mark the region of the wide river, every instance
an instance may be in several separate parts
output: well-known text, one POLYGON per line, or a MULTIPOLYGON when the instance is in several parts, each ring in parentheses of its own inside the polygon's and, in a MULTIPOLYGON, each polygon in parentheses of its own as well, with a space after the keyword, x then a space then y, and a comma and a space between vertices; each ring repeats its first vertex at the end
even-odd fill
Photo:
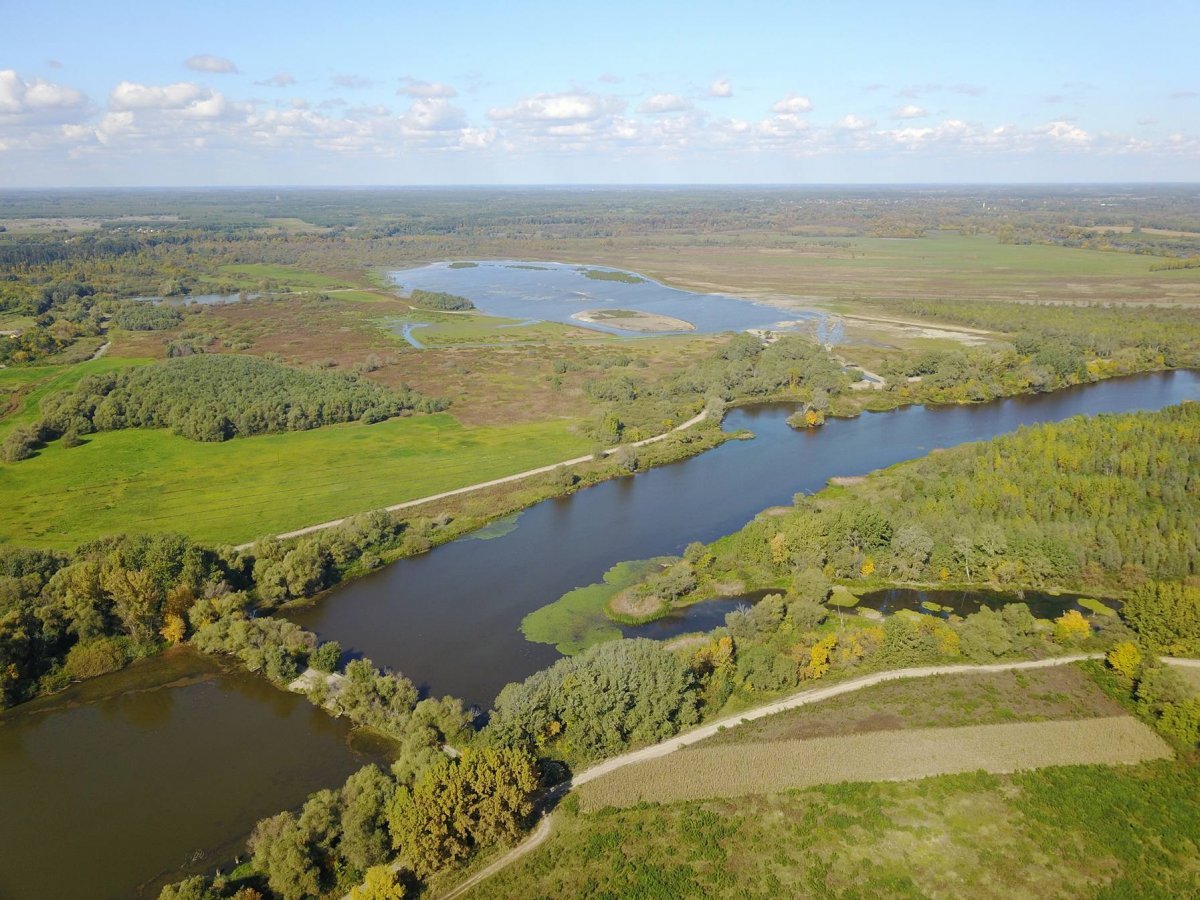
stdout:
MULTIPOLYGON (((706 541, 735 530, 765 507, 789 503, 796 492, 819 490, 831 476, 860 474, 945 447, 1075 415, 1155 409, 1200 397, 1200 373, 1182 371, 1108 381, 1075 389, 976 406, 916 407, 828 422, 822 429, 797 433, 783 423, 792 406, 770 405, 732 411, 724 427, 754 431, 754 441, 732 441, 700 456, 539 504, 523 513, 512 530, 488 540, 466 538, 395 564, 334 592, 291 618, 352 650, 405 673, 431 692, 454 694, 485 709, 503 684, 525 677, 559 657, 553 647, 526 642, 518 628, 524 616, 578 586, 596 582, 616 562, 679 552, 692 540, 706 541)), ((355 747, 345 726, 257 678, 228 672, 189 654, 155 660, 0 715, 0 898, 128 896, 165 873, 182 873, 196 855, 208 862, 229 858, 255 819, 295 804, 309 791, 335 784, 371 756, 371 748, 355 747)))

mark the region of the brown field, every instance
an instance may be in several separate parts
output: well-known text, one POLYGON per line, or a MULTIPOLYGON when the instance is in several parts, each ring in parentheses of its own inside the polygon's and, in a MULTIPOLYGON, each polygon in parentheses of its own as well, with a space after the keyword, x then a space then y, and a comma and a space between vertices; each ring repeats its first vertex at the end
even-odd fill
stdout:
POLYGON ((1124 710, 1106 695, 1077 667, 1069 665, 1019 671, 963 674, 927 679, 886 682, 839 698, 835 703, 822 703, 800 707, 739 725, 694 746, 784 741, 884 731, 1036 721, 1080 719, 1121 715, 1124 710))
POLYGON ((169 343, 193 334, 213 337, 205 352, 245 352, 301 366, 322 365, 338 372, 358 373, 372 356, 379 367, 365 377, 393 387, 405 384, 431 396, 450 399, 452 415, 466 425, 499 425, 591 416, 597 408, 583 391, 587 380, 626 370, 635 377, 651 381, 686 369, 691 360, 707 354, 726 338, 709 334, 623 339, 583 328, 539 325, 537 345, 520 342, 519 329, 493 329, 502 342, 491 345, 487 325, 508 320, 413 310, 407 301, 378 293, 370 301, 346 300, 335 294, 326 300, 306 294, 195 308, 178 328, 160 332, 113 332, 112 356, 162 358, 169 343), (443 339, 452 339, 457 332, 478 342, 480 333, 487 339, 479 345, 432 344, 422 351, 411 346, 394 329, 403 318, 432 321, 443 339), (601 361, 620 355, 635 361, 629 368, 603 369, 601 361), (554 371, 558 362, 568 363, 566 372, 554 371))
POLYGON ((1051 766, 1091 764, 1128 764, 1172 757, 1171 748, 1145 725, 1129 715, 1066 721, 1032 722, 875 732, 831 737, 722 746, 704 746, 632 765, 584 785, 579 791, 583 810, 592 811, 608 807, 631 807, 643 802, 663 803, 771 793, 830 783, 898 781, 969 772, 1009 773, 1051 766))

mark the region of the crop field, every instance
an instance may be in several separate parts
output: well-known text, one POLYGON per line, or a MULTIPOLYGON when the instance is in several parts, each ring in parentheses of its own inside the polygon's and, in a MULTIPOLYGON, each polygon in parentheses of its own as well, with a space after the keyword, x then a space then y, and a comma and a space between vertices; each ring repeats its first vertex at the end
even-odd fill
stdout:
POLYGON ((1000 776, 976 772, 906 782, 834 784, 779 794, 607 810, 581 816, 564 809, 547 844, 469 893, 470 897, 654 896, 665 897, 935 897, 1010 898, 1179 897, 1200 895, 1200 770, 1186 761, 1165 760, 1132 766, 1069 766, 1000 776))
POLYGON ((1121 715, 1124 710, 1102 691, 1078 666, 1056 666, 1022 671, 958 674, 944 677, 885 682, 838 698, 834 703, 811 704, 758 719, 727 730, 694 747, 793 740, 882 731, 1054 720, 1067 720, 1121 715))
POLYGON ((879 732, 800 740, 699 747, 627 767, 581 787, 581 802, 584 810, 632 806, 646 801, 659 803, 776 792, 816 785, 852 781, 894 781, 976 771, 1006 773, 1050 766, 1089 764, 1130 764, 1172 756, 1171 748, 1147 726, 1129 715, 1066 721, 1030 722, 879 732))
POLYGON ((618 244, 617 248, 592 248, 587 257, 608 265, 626 268, 679 287, 703 291, 731 291, 756 296, 786 295, 804 302, 938 298, 1034 301, 1200 303, 1200 270, 1150 271, 1151 264, 1162 260, 1131 254, 1043 245, 1000 244, 994 237, 931 231, 925 238, 907 239, 844 237, 835 239, 780 235, 733 234, 717 236, 702 244, 684 237, 618 244))
POLYGON ((214 543, 236 543, 546 465, 587 452, 591 443, 573 433, 568 422, 558 421, 491 427, 466 427, 447 413, 389 420, 375 425, 329 426, 309 431, 241 438, 221 443, 197 443, 161 430, 130 430, 90 435, 82 446, 66 449, 57 441, 26 461, 0 464, 0 540, 28 546, 70 547, 89 539, 130 530, 152 532, 175 531, 214 543))

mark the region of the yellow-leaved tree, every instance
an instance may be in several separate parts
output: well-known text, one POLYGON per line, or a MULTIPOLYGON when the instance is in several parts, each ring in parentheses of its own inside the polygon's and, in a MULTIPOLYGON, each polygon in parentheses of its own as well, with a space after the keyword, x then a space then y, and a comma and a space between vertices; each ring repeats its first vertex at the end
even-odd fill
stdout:
POLYGON ((186 624, 184 619, 178 614, 170 613, 165 617, 165 621, 160 633, 167 642, 174 645, 182 642, 186 636, 186 624))
POLYGON ((1129 680, 1133 680, 1137 673, 1142 661, 1142 654, 1136 644, 1131 641, 1124 641, 1113 646, 1106 654, 1106 661, 1112 669, 1129 680))
POLYGON ((1091 633, 1091 625, 1083 615, 1076 610, 1069 610, 1055 620, 1055 629, 1056 639, 1062 643, 1074 644, 1086 639, 1091 633))

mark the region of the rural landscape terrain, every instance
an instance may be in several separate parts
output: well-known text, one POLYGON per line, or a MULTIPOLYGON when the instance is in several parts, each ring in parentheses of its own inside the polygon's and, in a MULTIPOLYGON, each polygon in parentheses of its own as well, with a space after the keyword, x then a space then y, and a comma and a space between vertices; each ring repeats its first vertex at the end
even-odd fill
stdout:
POLYGON ((4 895, 242 897, 839 895, 1188 895, 1200 887, 1200 584, 1200 267, 1200 199, 1191 188, 717 189, 9 193, 0 198, 2 446, 0 784, 39 816, 4 816, 4 895), (53 870, 52 846, 101 849, 94 871, 53 870), (250 766, 219 736, 240 732, 262 748, 250 766), (97 812, 122 798, 123 811, 89 817, 76 802, 84 782, 97 812))
POLYGON ((775 900, 1151 900, 1200 897, 1200 99, 1197 2, 769 3, 443 4, 48 0, 4 5, 0 44, 0 900, 775 900))

